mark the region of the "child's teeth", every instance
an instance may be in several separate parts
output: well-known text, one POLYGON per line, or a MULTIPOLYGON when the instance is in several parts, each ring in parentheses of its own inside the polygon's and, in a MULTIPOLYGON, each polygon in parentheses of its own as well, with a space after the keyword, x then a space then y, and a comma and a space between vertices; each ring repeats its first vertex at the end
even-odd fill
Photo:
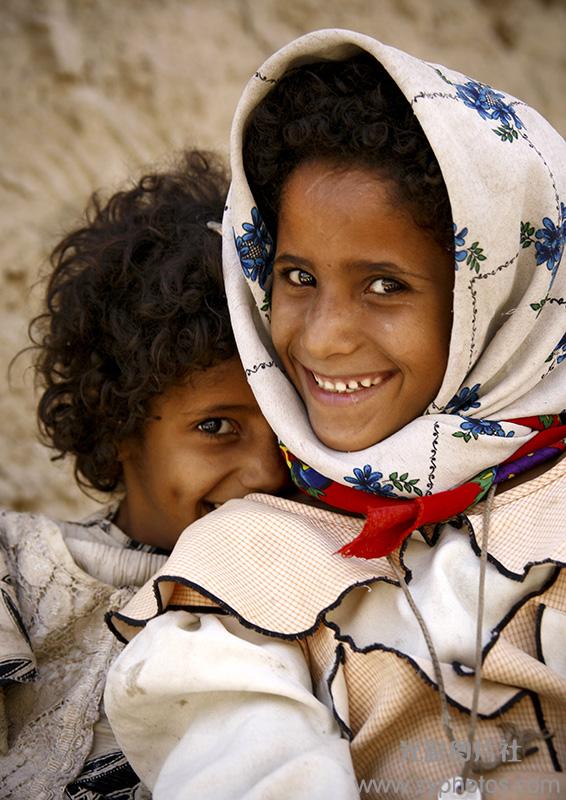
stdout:
POLYGON ((359 381, 353 380, 349 380, 347 383, 343 381, 338 381, 334 382, 320 377, 314 373, 312 373, 317 385, 326 391, 334 393, 352 393, 358 391, 362 388, 368 388, 376 385, 382 382, 382 377, 377 377, 373 379, 365 378, 359 381))

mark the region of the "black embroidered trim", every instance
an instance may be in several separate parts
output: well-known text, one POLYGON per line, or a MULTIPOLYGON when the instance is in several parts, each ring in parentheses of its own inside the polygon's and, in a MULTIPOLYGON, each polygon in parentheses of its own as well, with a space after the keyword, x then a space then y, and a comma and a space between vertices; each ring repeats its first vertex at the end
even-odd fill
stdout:
MULTIPOLYGON (((546 564, 553 565, 558 568, 562 568, 566 567, 566 562, 551 558, 546 558, 539 561, 530 561, 525 564, 523 573, 514 572, 506 567, 498 560, 494 556, 488 552, 487 559, 504 576, 519 582, 523 582, 527 574, 532 567, 546 564)), ((471 546, 475 554, 479 557, 481 549, 476 539, 470 520, 465 514, 461 514, 460 517, 464 526, 468 528, 468 534, 471 546)))
MULTIPOLYGON (((542 707, 539 696, 535 693, 531 691, 530 695, 536 717, 542 732, 549 732, 546 724, 542 707)), ((563 771, 556 749, 552 740, 552 735, 544 740, 546 745, 555 771, 559 772, 563 771)))
POLYGON ((468 373, 472 365, 476 345, 477 323, 477 294, 474 285, 476 281, 492 277, 499 272, 515 263, 519 255, 518 251, 512 258, 496 267, 492 271, 475 275, 471 279, 468 286, 472 299, 472 332, 470 346, 469 359, 467 367, 468 373))
POLYGON ((335 654, 335 659, 326 682, 332 706, 332 713, 340 729, 351 742, 355 736, 351 729, 341 717, 336 708, 332 691, 332 685, 338 671, 339 667, 345 663, 345 654, 344 647, 340 644, 336 647, 335 654))
POLYGON ((16 683, 27 683, 36 680, 38 676, 38 672, 33 661, 26 658, 8 658, 0 662, 0 686, 16 683))
MULTIPOLYGON (((325 614, 340 605, 344 597, 353 589, 382 581, 388 583, 396 585, 396 582, 391 579, 380 576, 375 577, 349 585, 332 603, 324 608, 317 614, 313 625, 306 629, 291 633, 284 633, 260 627, 245 618, 237 611, 214 594, 198 584, 185 578, 161 575, 154 582, 154 591, 157 601, 158 611, 151 619, 164 613, 164 609, 157 585, 162 582, 175 582, 186 586, 202 594, 218 604, 218 607, 231 616, 235 618, 245 627, 259 633, 275 638, 286 640, 294 640, 306 638, 314 632, 324 620, 325 614)), ((134 627, 144 627, 149 620, 141 621, 130 618, 118 611, 107 612, 107 624, 119 640, 127 642, 121 634, 117 631, 112 623, 112 619, 116 618, 134 627)), ((200 607, 188 604, 176 609, 189 611, 200 607)))
POLYGON ((257 373, 261 369, 267 369, 272 367, 276 367, 277 365, 273 359, 272 361, 268 362, 260 362, 252 367, 245 369, 246 377, 257 373))
POLYGON ((433 437, 431 445, 432 449, 430 460, 431 467, 427 483, 426 494, 428 495, 432 494, 432 492, 437 466, 436 458, 438 449, 439 431, 440 426, 438 422, 434 422, 433 431, 433 437))
POLYGON ((454 94, 445 92, 427 92, 421 91, 413 97, 411 101, 411 105, 416 105, 420 99, 433 99, 442 98, 454 100, 459 101, 458 96, 454 94))
POLYGON ((113 620, 118 619, 133 627, 143 628, 149 620, 140 621, 129 618, 116 611, 107 611, 104 616, 105 621, 110 630, 117 639, 123 644, 128 644, 130 640, 123 636, 121 632, 115 627, 113 620))
MULTIPOLYGON (((346 642, 353 652, 364 654, 375 651, 387 652, 392 653, 409 664, 423 681, 423 682, 438 692, 438 684, 415 662, 411 656, 394 648, 380 644, 372 644, 362 648, 357 647, 350 636, 346 634, 340 634, 337 626, 333 622, 325 621, 326 625, 334 630, 336 638, 340 641, 346 642)), ((478 717, 482 719, 492 719, 501 715, 528 694, 528 690, 521 689, 504 704, 490 714, 483 714, 478 711, 478 717)), ((464 713, 471 714, 470 709, 460 703, 447 695, 447 701, 451 706, 464 713)))
POLYGON ((140 780, 121 751, 115 751, 88 759, 85 763, 81 774, 65 788, 65 800, 135 800, 137 790, 140 786, 140 780))
MULTIPOLYGON (((0 588, 0 595, 9 614, 20 633, 23 637, 30 648, 32 647, 29 635, 26 629, 21 615, 10 594, 3 589, 0 588)), ((7 581, 3 579, 5 583, 7 581)))
POLYGON ((263 75, 260 71, 256 71, 254 75, 254 77, 266 83, 275 84, 277 83, 277 80, 269 78, 263 75))
POLYGON ((542 663, 546 664, 544 657, 542 648, 541 631, 542 619, 546 606, 544 603, 540 603, 537 608, 535 619, 535 638, 537 659, 542 663))
POLYGON ((463 677, 470 677, 475 675, 475 669, 462 664, 456 661, 452 661, 451 665, 455 673, 463 677))

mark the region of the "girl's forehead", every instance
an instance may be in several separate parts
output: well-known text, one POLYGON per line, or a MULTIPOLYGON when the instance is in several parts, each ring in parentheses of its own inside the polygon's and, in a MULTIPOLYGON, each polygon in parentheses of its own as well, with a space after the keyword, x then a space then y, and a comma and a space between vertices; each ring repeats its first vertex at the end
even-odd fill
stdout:
POLYGON ((332 249, 340 247, 340 259, 346 259, 349 264, 392 261, 396 267, 410 272, 407 260, 431 261, 431 277, 453 284, 453 250, 438 243, 428 228, 415 222, 410 205, 396 200, 396 186, 391 179, 368 167, 354 166, 337 169, 324 159, 302 163, 289 175, 279 210, 276 258, 289 248, 301 247, 303 256, 312 251, 315 260, 317 252, 332 256, 332 249), (434 267, 439 261, 451 265, 448 270, 434 267))
POLYGON ((321 157, 304 159, 300 161, 284 181, 282 193, 283 195, 291 180, 295 181, 298 173, 302 182, 309 185, 304 187, 310 192, 318 191, 327 192, 327 182, 331 182, 335 185, 342 184, 352 190, 356 185, 362 188, 368 185, 382 187, 382 191, 392 195, 396 185, 395 180, 383 169, 347 158, 339 159, 322 156, 321 157))

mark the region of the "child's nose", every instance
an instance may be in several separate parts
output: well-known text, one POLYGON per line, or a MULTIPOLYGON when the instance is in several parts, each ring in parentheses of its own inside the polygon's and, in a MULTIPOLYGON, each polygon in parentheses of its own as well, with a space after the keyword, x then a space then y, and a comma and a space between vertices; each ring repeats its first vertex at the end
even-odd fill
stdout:
POLYGON ((330 293, 318 292, 313 298, 307 313, 303 319, 302 344, 313 360, 319 363, 332 355, 341 354, 349 354, 355 350, 359 339, 360 322, 359 317, 348 298, 342 296, 338 293, 330 293))
POLYGON ((289 483, 289 477, 285 462, 272 431, 265 422, 265 429, 250 442, 246 461, 240 473, 240 479, 247 492, 259 492, 275 494, 283 489, 289 483))

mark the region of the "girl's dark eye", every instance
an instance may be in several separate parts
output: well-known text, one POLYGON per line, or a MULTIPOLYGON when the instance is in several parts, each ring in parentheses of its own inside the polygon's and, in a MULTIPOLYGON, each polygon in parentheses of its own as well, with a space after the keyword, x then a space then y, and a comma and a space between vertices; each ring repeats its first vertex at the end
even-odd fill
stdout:
POLYGON ((220 436, 237 432, 233 424, 230 420, 223 418, 211 418, 200 422, 197 426, 198 430, 210 436, 220 436))
POLYGON ((291 284, 299 286, 312 286, 316 285, 315 278, 307 271, 299 269, 288 270, 286 274, 287 279, 291 284))
POLYGON ((378 278, 371 283, 367 290, 371 293, 380 294, 386 294, 395 293, 403 289, 403 285, 396 280, 391 278, 378 278))

